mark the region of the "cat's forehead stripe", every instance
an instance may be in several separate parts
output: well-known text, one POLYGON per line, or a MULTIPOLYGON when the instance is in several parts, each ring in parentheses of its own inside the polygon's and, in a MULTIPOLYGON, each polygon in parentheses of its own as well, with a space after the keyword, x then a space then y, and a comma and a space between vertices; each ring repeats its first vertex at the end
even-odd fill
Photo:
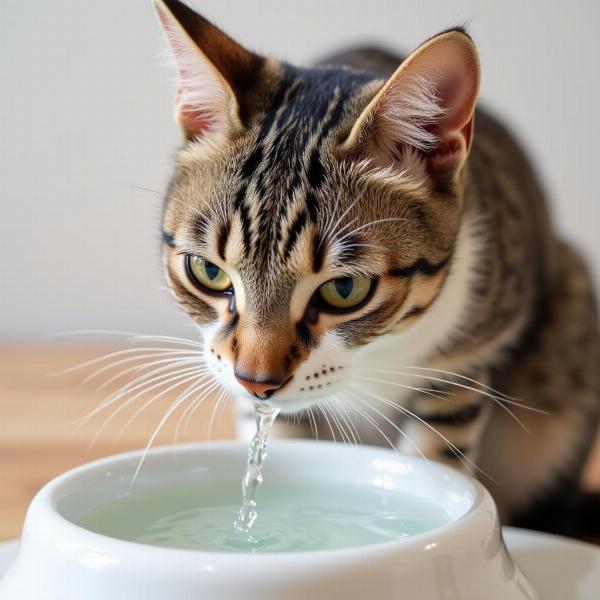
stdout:
POLYGON ((245 256, 261 256, 270 259, 279 254, 284 260, 288 258, 300 236, 310 223, 317 223, 319 202, 316 193, 323 184, 325 177, 325 167, 322 160, 323 145, 326 139, 342 120, 352 91, 371 80, 371 76, 321 69, 316 73, 282 64, 279 83, 271 103, 264 116, 253 144, 239 171, 239 187, 234 197, 233 210, 240 215, 245 256), (291 222, 288 213, 298 194, 303 198, 303 209, 299 210, 291 222), (277 188, 278 201, 274 201, 274 188, 277 188), (265 231, 274 231, 272 236, 265 235, 265 231), (287 219, 288 231, 283 229, 287 219))
POLYGON ((225 262, 225 252, 230 230, 229 221, 220 224, 218 233, 217 238, 217 253, 220 258, 225 262))

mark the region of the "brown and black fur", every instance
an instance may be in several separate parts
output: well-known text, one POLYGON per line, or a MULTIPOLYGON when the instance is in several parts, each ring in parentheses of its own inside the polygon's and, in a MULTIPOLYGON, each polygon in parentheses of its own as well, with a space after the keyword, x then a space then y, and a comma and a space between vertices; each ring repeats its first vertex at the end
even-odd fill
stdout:
MULTIPOLYGON (((164 262, 173 294, 199 326, 214 328, 210 352, 228 362, 237 378, 297 383, 303 370, 333 332, 346 353, 368 347, 382 338, 401 335, 432 312, 460 261, 458 243, 464 223, 477 222, 477 263, 459 326, 429 353, 421 366, 454 376, 424 380, 430 392, 452 393, 442 399, 426 392, 403 400, 419 419, 401 423, 427 456, 484 475, 505 519, 552 530, 573 530, 573 522, 544 521, 535 504, 557 497, 573 508, 578 475, 597 429, 600 409, 600 338, 595 297, 584 262, 554 231, 542 190, 525 156, 510 134, 486 113, 478 111, 468 125, 468 157, 437 172, 429 150, 415 152, 427 166, 428 185, 389 176, 397 156, 382 168, 369 141, 378 131, 369 109, 389 83, 401 60, 377 49, 357 49, 332 57, 315 68, 303 69, 250 53, 177 0, 163 2, 193 43, 221 74, 229 103, 227 142, 203 143, 203 128, 185 114, 179 116, 186 140, 177 157, 164 211, 164 262), (294 291, 301 281, 340 277, 348 268, 376 279, 372 299, 351 316, 323 312, 310 298, 301 312, 292 310, 294 291), (193 287, 180 264, 182 254, 210 255, 236 271, 246 287, 242 309, 233 294, 226 303, 193 287), (330 226, 337 219, 350 242, 334 257, 330 226), (451 441, 446 444, 424 424, 429 424, 451 441), (524 427, 519 427, 508 411, 513 407, 524 427), (514 407, 523 401, 536 412, 514 407), (355 137, 356 123, 365 124, 355 137)), ((473 44, 462 29, 447 34, 465 47, 473 44)), ((297 389, 297 396, 309 395, 308 385, 297 389)))
MULTIPOLYGON (((502 507, 504 494, 503 487, 535 484, 535 491, 510 511, 514 524, 563 533, 583 533, 600 528, 600 496, 584 498, 578 488, 581 471, 596 436, 600 415, 600 341, 597 301, 586 265, 578 253, 555 232, 543 191, 528 160, 509 132, 486 112, 479 110, 476 115, 476 132, 469 158, 465 198, 484 216, 488 225, 479 281, 475 291, 477 296, 476 309, 464 326, 462 339, 444 351, 439 362, 466 363, 474 367, 466 371, 489 370, 491 386, 507 394, 524 400, 549 414, 524 413, 520 415, 529 431, 517 428, 505 412, 496 406, 484 433, 478 462, 486 472, 493 473, 497 483, 485 481, 502 507), (515 323, 519 324, 511 339, 501 344, 490 359, 479 360, 481 348, 491 344, 515 323), (553 465, 546 476, 541 473, 544 463, 553 465)), ((400 59, 378 48, 355 48, 323 60, 324 64, 346 65, 387 77, 393 73, 400 59)), ((449 458, 455 461, 456 455, 450 451, 449 458)))

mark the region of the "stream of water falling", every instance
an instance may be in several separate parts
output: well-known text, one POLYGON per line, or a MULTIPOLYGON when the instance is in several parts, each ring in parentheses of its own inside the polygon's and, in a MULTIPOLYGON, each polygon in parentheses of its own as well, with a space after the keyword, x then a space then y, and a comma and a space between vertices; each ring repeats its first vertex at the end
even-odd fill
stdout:
POLYGON ((280 410, 265 402, 255 404, 256 432, 251 442, 248 455, 246 471, 242 480, 242 504, 234 524, 236 530, 250 537, 250 530, 257 517, 256 493, 259 486, 262 482, 262 467, 267 454, 267 444, 269 433, 280 410))
POLYGON ((165 486, 159 481, 152 486, 130 491, 96 508, 81 518, 78 524, 92 531, 117 538, 155 546, 217 552, 292 552, 343 548, 384 542, 425 532, 445 524, 449 519, 442 509, 422 498, 404 493, 393 485, 384 486, 371 482, 338 481, 274 480, 261 492, 260 506, 261 516, 257 519, 257 491, 262 481, 262 467, 266 456, 268 435, 279 412, 265 401, 256 405, 257 431, 250 445, 246 471, 242 481, 243 503, 239 505, 239 484, 234 480, 207 485, 206 481, 190 482, 165 486))

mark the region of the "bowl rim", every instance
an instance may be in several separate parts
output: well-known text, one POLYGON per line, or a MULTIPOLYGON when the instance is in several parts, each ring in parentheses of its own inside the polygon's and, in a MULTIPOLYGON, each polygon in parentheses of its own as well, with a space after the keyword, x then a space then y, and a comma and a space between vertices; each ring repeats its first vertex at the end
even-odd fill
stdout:
MULTIPOLYGON (((379 553, 386 554, 418 548, 427 550, 442 547, 444 538, 452 540, 454 531, 465 528, 472 522, 483 505, 490 504, 495 508, 491 495, 479 481, 447 465, 431 460, 431 466, 457 478, 473 490, 473 503, 463 515, 440 526, 413 536, 369 544, 332 549, 275 552, 211 551, 159 546, 121 539, 95 532, 75 523, 60 513, 57 505, 61 487, 70 483, 72 479, 94 470, 113 464, 125 462, 141 456, 144 450, 139 449, 110 455, 78 466, 61 474, 44 485, 35 496, 28 510, 26 521, 44 519, 51 529, 65 531, 68 538, 74 538, 83 549, 93 547, 94 551, 114 555, 119 554, 116 548, 122 548, 124 553, 130 550, 143 550, 145 560, 153 558, 188 560, 228 564, 234 561, 250 561, 254 564, 277 561, 288 561, 292 555, 294 560, 317 561, 334 557, 349 560, 379 553)), ((247 451, 247 442, 236 440, 218 440, 156 446, 147 452, 146 460, 180 451, 195 452, 217 451, 225 449, 229 451, 247 451)), ((269 445, 270 450, 277 447, 298 448, 303 446, 319 444, 346 450, 357 450, 356 446, 324 440, 284 439, 272 441, 269 445)), ((358 447, 359 451, 376 453, 396 461, 420 464, 427 463, 422 457, 399 455, 391 449, 375 446, 363 445, 358 447)))

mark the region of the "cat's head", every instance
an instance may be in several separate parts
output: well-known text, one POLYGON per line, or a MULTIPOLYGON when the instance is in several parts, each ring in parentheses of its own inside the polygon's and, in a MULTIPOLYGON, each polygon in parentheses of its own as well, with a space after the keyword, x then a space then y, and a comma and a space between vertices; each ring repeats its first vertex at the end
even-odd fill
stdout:
POLYGON ((239 396, 268 398, 289 411, 305 407, 343 387, 365 355, 414 326, 434 304, 447 278, 461 217, 463 168, 473 134, 473 113, 479 78, 477 54, 469 37, 461 31, 449 31, 432 38, 411 55, 387 81, 349 69, 333 68, 302 69, 251 53, 178 0, 156 1, 158 16, 167 36, 177 68, 176 116, 186 139, 177 156, 164 210, 164 264, 173 294, 203 332, 207 364, 218 381, 239 396))

